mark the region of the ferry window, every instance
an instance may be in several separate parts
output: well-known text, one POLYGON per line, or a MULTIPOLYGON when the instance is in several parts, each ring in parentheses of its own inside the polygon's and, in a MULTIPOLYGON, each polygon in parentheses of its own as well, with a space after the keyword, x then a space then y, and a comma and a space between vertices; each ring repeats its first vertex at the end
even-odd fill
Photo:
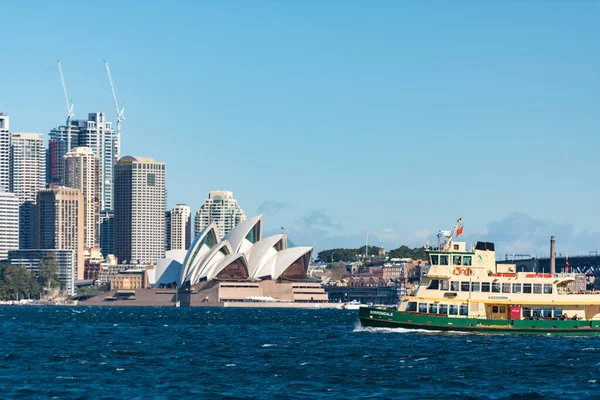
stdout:
POLYGON ((499 311, 501 313, 506 313, 506 307, 504 306, 500 306, 499 311))
POLYGON ((453 264, 456 265, 462 265, 461 258, 462 257, 458 255, 454 255, 453 258, 453 264))
POLYGON ((458 309, 457 305, 452 304, 450 305, 449 306, 449 314, 452 315, 458 315, 458 309))
POLYGON ((500 293, 500 283, 498 282, 492 282, 492 292, 495 293, 500 293))
POLYGON ((531 318, 532 314, 532 311, 530 307, 523 307, 522 312, 523 318, 531 318))
POLYGON ((448 256, 446 255, 441 255, 440 258, 440 265, 448 265, 448 256))
POLYGON ((432 265, 438 265, 439 262, 438 255, 431 255, 431 261, 432 265))
POLYGON ((429 313, 436 314, 437 314, 437 304, 430 304, 429 307, 429 313))
POLYGON ((448 291, 449 289, 449 281, 447 280, 444 280, 440 281, 440 289, 443 290, 448 291))
POLYGON ((552 308, 543 308, 542 310, 542 314, 544 318, 552 318, 552 308))
POLYGON ((480 282, 472 282, 471 287, 471 291, 474 292, 479 292, 481 291, 480 282))
POLYGON ((462 281, 461 284, 461 291, 468 292, 470 288, 470 283, 467 281, 462 281))
POLYGON ((492 306, 492 313, 498 313, 498 306, 492 306))
POLYGON ((552 294, 552 284, 544 284, 543 287, 544 294, 552 294))
POLYGON ((533 310, 533 317, 537 317, 537 318, 541 317, 541 309, 538 307, 534 307, 533 310))
POLYGON ((465 304, 461 304, 460 307, 460 315, 468 315, 468 306, 465 304))
POLYGON ((554 317, 557 318, 562 316, 563 312, 562 308, 554 308, 554 317))
POLYGON ((541 294, 542 292, 542 284, 533 284, 533 293, 536 294, 541 294))
POLYGON ((432 289, 435 290, 439 289, 439 281, 437 280, 431 280, 428 286, 428 289, 432 289))
POLYGON ((459 291, 459 282, 457 281, 451 281, 451 286, 450 291, 459 291))
POLYGON ((425 303, 419 303, 419 312, 426 313, 427 311, 427 304, 425 303))
POLYGON ((484 292, 490 292, 490 282, 482 282, 481 285, 481 291, 484 292))
POLYGON ((472 257, 470 256, 463 256, 463 265, 467 266, 471 266, 472 264, 472 257))
POLYGON ((532 284, 528 283, 524 283, 523 286, 523 293, 527 293, 528 294, 532 293, 532 284))
POLYGON ((445 304, 441 304, 439 307, 439 314, 443 314, 447 315, 448 313, 448 306, 445 304))
POLYGON ((406 311, 411 312, 416 312, 417 310, 417 303, 415 302, 409 302, 407 305, 406 311))
POLYGON ((521 293, 521 284, 519 283, 514 283, 512 287, 512 292, 515 293, 521 293))
POLYGON ((502 283, 502 293, 510 293, 510 285, 512 284, 508 283, 502 283))

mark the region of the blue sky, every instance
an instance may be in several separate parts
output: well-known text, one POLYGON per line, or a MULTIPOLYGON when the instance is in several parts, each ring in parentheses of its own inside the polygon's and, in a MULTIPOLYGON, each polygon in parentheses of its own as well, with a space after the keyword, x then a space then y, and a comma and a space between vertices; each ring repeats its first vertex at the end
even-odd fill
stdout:
POLYGON ((105 111, 114 122, 115 112, 102 58, 108 59, 128 119, 123 124, 123 154, 145 155, 167 163, 168 204, 185 203, 197 210, 209 190, 231 189, 248 214, 264 212, 268 232, 285 227, 294 242, 322 248, 361 245, 368 230, 372 243, 391 247, 422 244, 439 229, 449 229, 456 218, 463 217, 470 235, 501 242, 500 252, 519 248, 532 253, 544 251, 549 234, 557 235, 557 247, 570 252, 595 250, 600 223, 597 150, 600 124, 600 1, 396 1, 364 2, 316 1, 80 2, 25 2, 3 1, 0 74, 0 110, 10 114, 12 131, 46 132, 65 121, 66 113, 55 59, 61 60, 78 119, 94 111, 105 111))

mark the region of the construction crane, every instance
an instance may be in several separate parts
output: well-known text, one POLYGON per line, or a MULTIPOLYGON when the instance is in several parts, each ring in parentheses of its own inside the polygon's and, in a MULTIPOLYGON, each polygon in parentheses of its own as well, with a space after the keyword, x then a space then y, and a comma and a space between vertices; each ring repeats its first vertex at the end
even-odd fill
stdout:
POLYGON ((125 120, 124 111, 124 107, 120 104, 112 77, 109 67, 108 63, 105 58, 104 61, 106 68, 110 84, 115 105, 116 109, 117 117, 117 141, 118 145, 117 154, 119 154, 121 143, 121 123, 125 120))
POLYGON ((74 115, 74 106, 70 98, 64 77, 60 61, 57 60, 58 67, 62 84, 63 89, 66 102, 68 115, 67 120, 67 152, 71 151, 71 122, 74 115))

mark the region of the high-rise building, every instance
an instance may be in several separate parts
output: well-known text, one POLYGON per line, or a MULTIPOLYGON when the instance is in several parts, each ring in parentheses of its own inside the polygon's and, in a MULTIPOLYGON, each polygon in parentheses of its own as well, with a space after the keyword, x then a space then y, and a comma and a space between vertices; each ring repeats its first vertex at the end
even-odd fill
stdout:
POLYGON ((165 251, 167 251, 171 249, 171 212, 172 211, 169 210, 165 211, 165 251))
POLYGON ((17 197, 13 193, 5 192, 1 186, 0 189, 0 263, 7 258, 9 250, 15 250, 19 248, 19 202, 17 197))
POLYGON ((100 211, 100 245, 101 251, 103 256, 106 257, 111 254, 114 254, 114 215, 112 211, 105 211, 100 211))
POLYGON ((114 231, 114 252, 120 263, 139 263, 148 264, 153 263, 164 256, 165 242, 165 164, 146 157, 140 157, 126 156, 119 160, 115 168, 114 231))
POLYGON ((90 148, 84 147, 75 147, 64 156, 64 186, 78 189, 82 192, 84 199, 84 248, 95 248, 99 247, 100 212, 100 193, 99 170, 99 161, 90 148))
POLYGON ((68 136, 71 135, 71 148, 77 147, 79 139, 79 132, 87 126, 87 121, 83 120, 71 120, 70 129, 65 125, 52 129, 49 134, 47 162, 47 181, 49 186, 53 187, 62 185, 64 176, 63 170, 64 164, 63 159, 65 154, 71 150, 68 147, 68 136))
POLYGON ((106 121, 105 113, 89 113, 85 127, 81 127, 78 140, 79 146, 89 147, 99 159, 100 167, 100 189, 102 194, 100 198, 100 204, 101 210, 113 210, 113 188, 114 168, 119 156, 118 151, 117 134, 112 128, 112 123, 106 121))
POLYGON ((45 188, 46 182, 46 155, 43 134, 29 133, 11 133, 10 182, 10 187, 9 191, 15 193, 19 201, 20 208, 19 213, 19 249, 30 249, 35 248, 36 224, 36 198, 38 190, 45 188))
POLYGON ((60 249, 71 250, 75 251, 76 279, 83 280, 84 274, 84 199, 80 189, 60 187, 56 188, 44 189, 38 192, 37 207, 38 222, 37 249, 60 249))
POLYGON ((8 252, 8 260, 9 264, 22 266, 36 273, 38 270, 40 261, 49 256, 54 255, 58 264, 58 280, 63 284, 67 294, 71 296, 75 294, 76 267, 75 256, 75 251, 71 250, 53 249, 36 249, 32 250, 12 250, 8 252))
POLYGON ((246 216, 243 210, 238 204, 237 200, 234 199, 231 191, 210 191, 208 199, 204 200, 204 205, 198 210, 195 216, 194 227, 194 236, 198 236, 199 232, 213 222, 217 225, 219 238, 221 239, 238 224, 246 220, 246 216))
POLYGON ((0 113, 0 188, 7 192, 10 190, 10 163, 11 141, 11 136, 9 130, 9 117, 4 113, 0 113))
POLYGON ((172 210, 170 214, 170 245, 169 250, 188 250, 191 242, 191 210, 189 206, 182 204, 177 204, 172 210))

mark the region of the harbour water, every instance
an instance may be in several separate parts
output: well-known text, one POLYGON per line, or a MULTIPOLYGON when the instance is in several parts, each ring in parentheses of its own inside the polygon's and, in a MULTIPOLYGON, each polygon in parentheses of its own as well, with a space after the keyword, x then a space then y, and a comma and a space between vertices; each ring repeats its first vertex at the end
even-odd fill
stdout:
POLYGON ((594 398, 600 396, 600 337, 530 337, 448 333, 431 333, 402 330, 361 328, 358 324, 358 311, 327 310, 194 308, 92 307, 0 306, 0 398, 112 399, 133 398, 273 398, 277 399, 300 398, 465 398, 525 399, 594 398))

